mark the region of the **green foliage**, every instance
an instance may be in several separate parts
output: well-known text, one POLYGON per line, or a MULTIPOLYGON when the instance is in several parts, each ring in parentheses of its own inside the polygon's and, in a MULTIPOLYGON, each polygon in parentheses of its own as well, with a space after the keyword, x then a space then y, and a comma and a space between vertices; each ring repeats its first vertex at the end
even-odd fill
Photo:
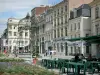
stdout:
POLYGON ((43 68, 37 67, 38 66, 26 65, 15 65, 17 66, 12 66, 14 67, 4 69, 0 69, 0 74, 1 72, 5 73, 1 75, 58 75, 53 72, 51 72, 43 68))
POLYGON ((23 59, 19 59, 11 58, 0 58, 0 62, 24 62, 24 60, 23 59))
POLYGON ((39 47, 37 46, 36 45, 33 49, 32 54, 33 52, 32 56, 37 56, 38 58, 39 54, 39 47))
POLYGON ((0 53, 0 57, 5 57, 6 55, 2 53, 0 53))

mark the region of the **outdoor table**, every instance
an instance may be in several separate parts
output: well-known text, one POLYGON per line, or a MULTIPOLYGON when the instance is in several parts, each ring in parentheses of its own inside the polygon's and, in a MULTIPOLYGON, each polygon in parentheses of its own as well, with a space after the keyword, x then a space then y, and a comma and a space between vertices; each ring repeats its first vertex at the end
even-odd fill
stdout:
POLYGON ((86 69, 85 64, 81 63, 72 62, 68 62, 67 65, 68 65, 67 70, 67 74, 69 72, 68 69, 69 71, 69 66, 74 66, 75 70, 75 75, 78 75, 78 68, 81 67, 79 68, 84 67, 84 74, 82 75, 86 75, 86 69))
POLYGON ((59 66, 57 66, 60 70, 64 65, 65 60, 61 59, 58 59, 57 64, 59 66))
POLYGON ((42 64, 45 68, 47 65, 47 59, 42 59, 42 64))
POLYGON ((53 59, 46 59, 47 61, 47 68, 55 68, 57 64, 57 60, 53 59))
POLYGON ((91 69, 92 69, 92 73, 94 73, 96 67, 97 68, 98 68, 100 63, 100 62, 96 61, 90 61, 91 69))

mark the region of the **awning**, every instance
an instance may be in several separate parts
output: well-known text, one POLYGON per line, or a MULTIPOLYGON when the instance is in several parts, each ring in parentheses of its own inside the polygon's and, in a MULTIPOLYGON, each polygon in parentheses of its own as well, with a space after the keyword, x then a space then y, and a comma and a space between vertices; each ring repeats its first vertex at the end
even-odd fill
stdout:
POLYGON ((96 35, 94 36, 82 37, 78 38, 66 39, 69 41, 77 41, 81 40, 92 43, 100 43, 100 35, 96 35))

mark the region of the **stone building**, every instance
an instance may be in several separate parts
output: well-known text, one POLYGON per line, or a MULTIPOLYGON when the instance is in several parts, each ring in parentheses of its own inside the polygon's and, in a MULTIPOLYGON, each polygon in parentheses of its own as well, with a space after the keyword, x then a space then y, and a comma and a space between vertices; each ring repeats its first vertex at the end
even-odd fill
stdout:
POLYGON ((48 9, 45 13, 45 33, 44 31, 45 35, 45 39, 44 37, 45 45, 45 51, 46 49, 49 53, 50 50, 52 50, 53 43, 52 45, 53 39, 53 8, 52 7, 48 9))
POLYGON ((54 49, 57 53, 57 55, 67 55, 67 42, 64 41, 63 38, 64 40, 67 36, 67 32, 68 20, 68 10, 67 12, 68 8, 68 1, 67 0, 63 0, 63 1, 59 3, 54 6, 53 7, 53 51, 54 49))
POLYGON ((90 46, 85 43, 87 42, 80 38, 85 37, 87 37, 91 35, 91 22, 90 15, 91 17, 90 13, 90 9, 91 9, 89 5, 87 4, 82 4, 82 5, 77 8, 76 8, 71 11, 70 12, 70 16, 68 30, 68 39, 69 39, 71 40, 67 42, 68 46, 68 53, 69 55, 73 55, 77 53, 78 53, 86 55, 90 54, 90 50, 91 46, 90 46))
POLYGON ((21 19, 18 24, 18 36, 17 34, 18 38, 17 40, 18 42, 18 46, 17 44, 19 53, 30 53, 30 31, 31 23, 31 19, 29 13, 28 13, 25 18, 21 19))
MULTIPOLYGON (((40 41, 39 36, 39 25, 38 27, 39 22, 39 18, 43 12, 44 12, 50 7, 48 6, 41 5, 41 6, 33 8, 31 11, 31 48, 33 51, 33 55, 37 55, 39 52, 39 39, 40 41)), ((44 37, 43 36, 43 38, 44 38, 44 37)), ((42 47, 43 49, 43 46, 42 47)))
POLYGON ((18 40, 17 42, 18 36, 18 27, 19 19, 13 18, 9 18, 7 24, 7 35, 8 47, 8 51, 11 53, 13 53, 15 49, 16 51, 18 49, 17 45, 18 47, 18 40))
POLYGON ((99 34, 100 36, 100 0, 95 0, 89 4, 91 7, 91 36, 92 38, 95 37, 94 39, 91 39, 92 45, 91 52, 93 56, 95 56, 100 57, 100 41, 99 43, 100 39, 99 36, 100 38, 99 34))

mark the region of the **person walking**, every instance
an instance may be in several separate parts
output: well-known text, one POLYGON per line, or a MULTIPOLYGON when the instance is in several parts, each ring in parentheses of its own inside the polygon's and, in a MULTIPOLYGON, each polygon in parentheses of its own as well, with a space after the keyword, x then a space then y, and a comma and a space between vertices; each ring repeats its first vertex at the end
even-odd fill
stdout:
MULTIPOLYGON (((78 63, 76 62, 80 61, 79 56, 79 54, 75 54, 75 62, 78 63)), ((80 74, 80 67, 78 65, 78 75, 80 74)))

